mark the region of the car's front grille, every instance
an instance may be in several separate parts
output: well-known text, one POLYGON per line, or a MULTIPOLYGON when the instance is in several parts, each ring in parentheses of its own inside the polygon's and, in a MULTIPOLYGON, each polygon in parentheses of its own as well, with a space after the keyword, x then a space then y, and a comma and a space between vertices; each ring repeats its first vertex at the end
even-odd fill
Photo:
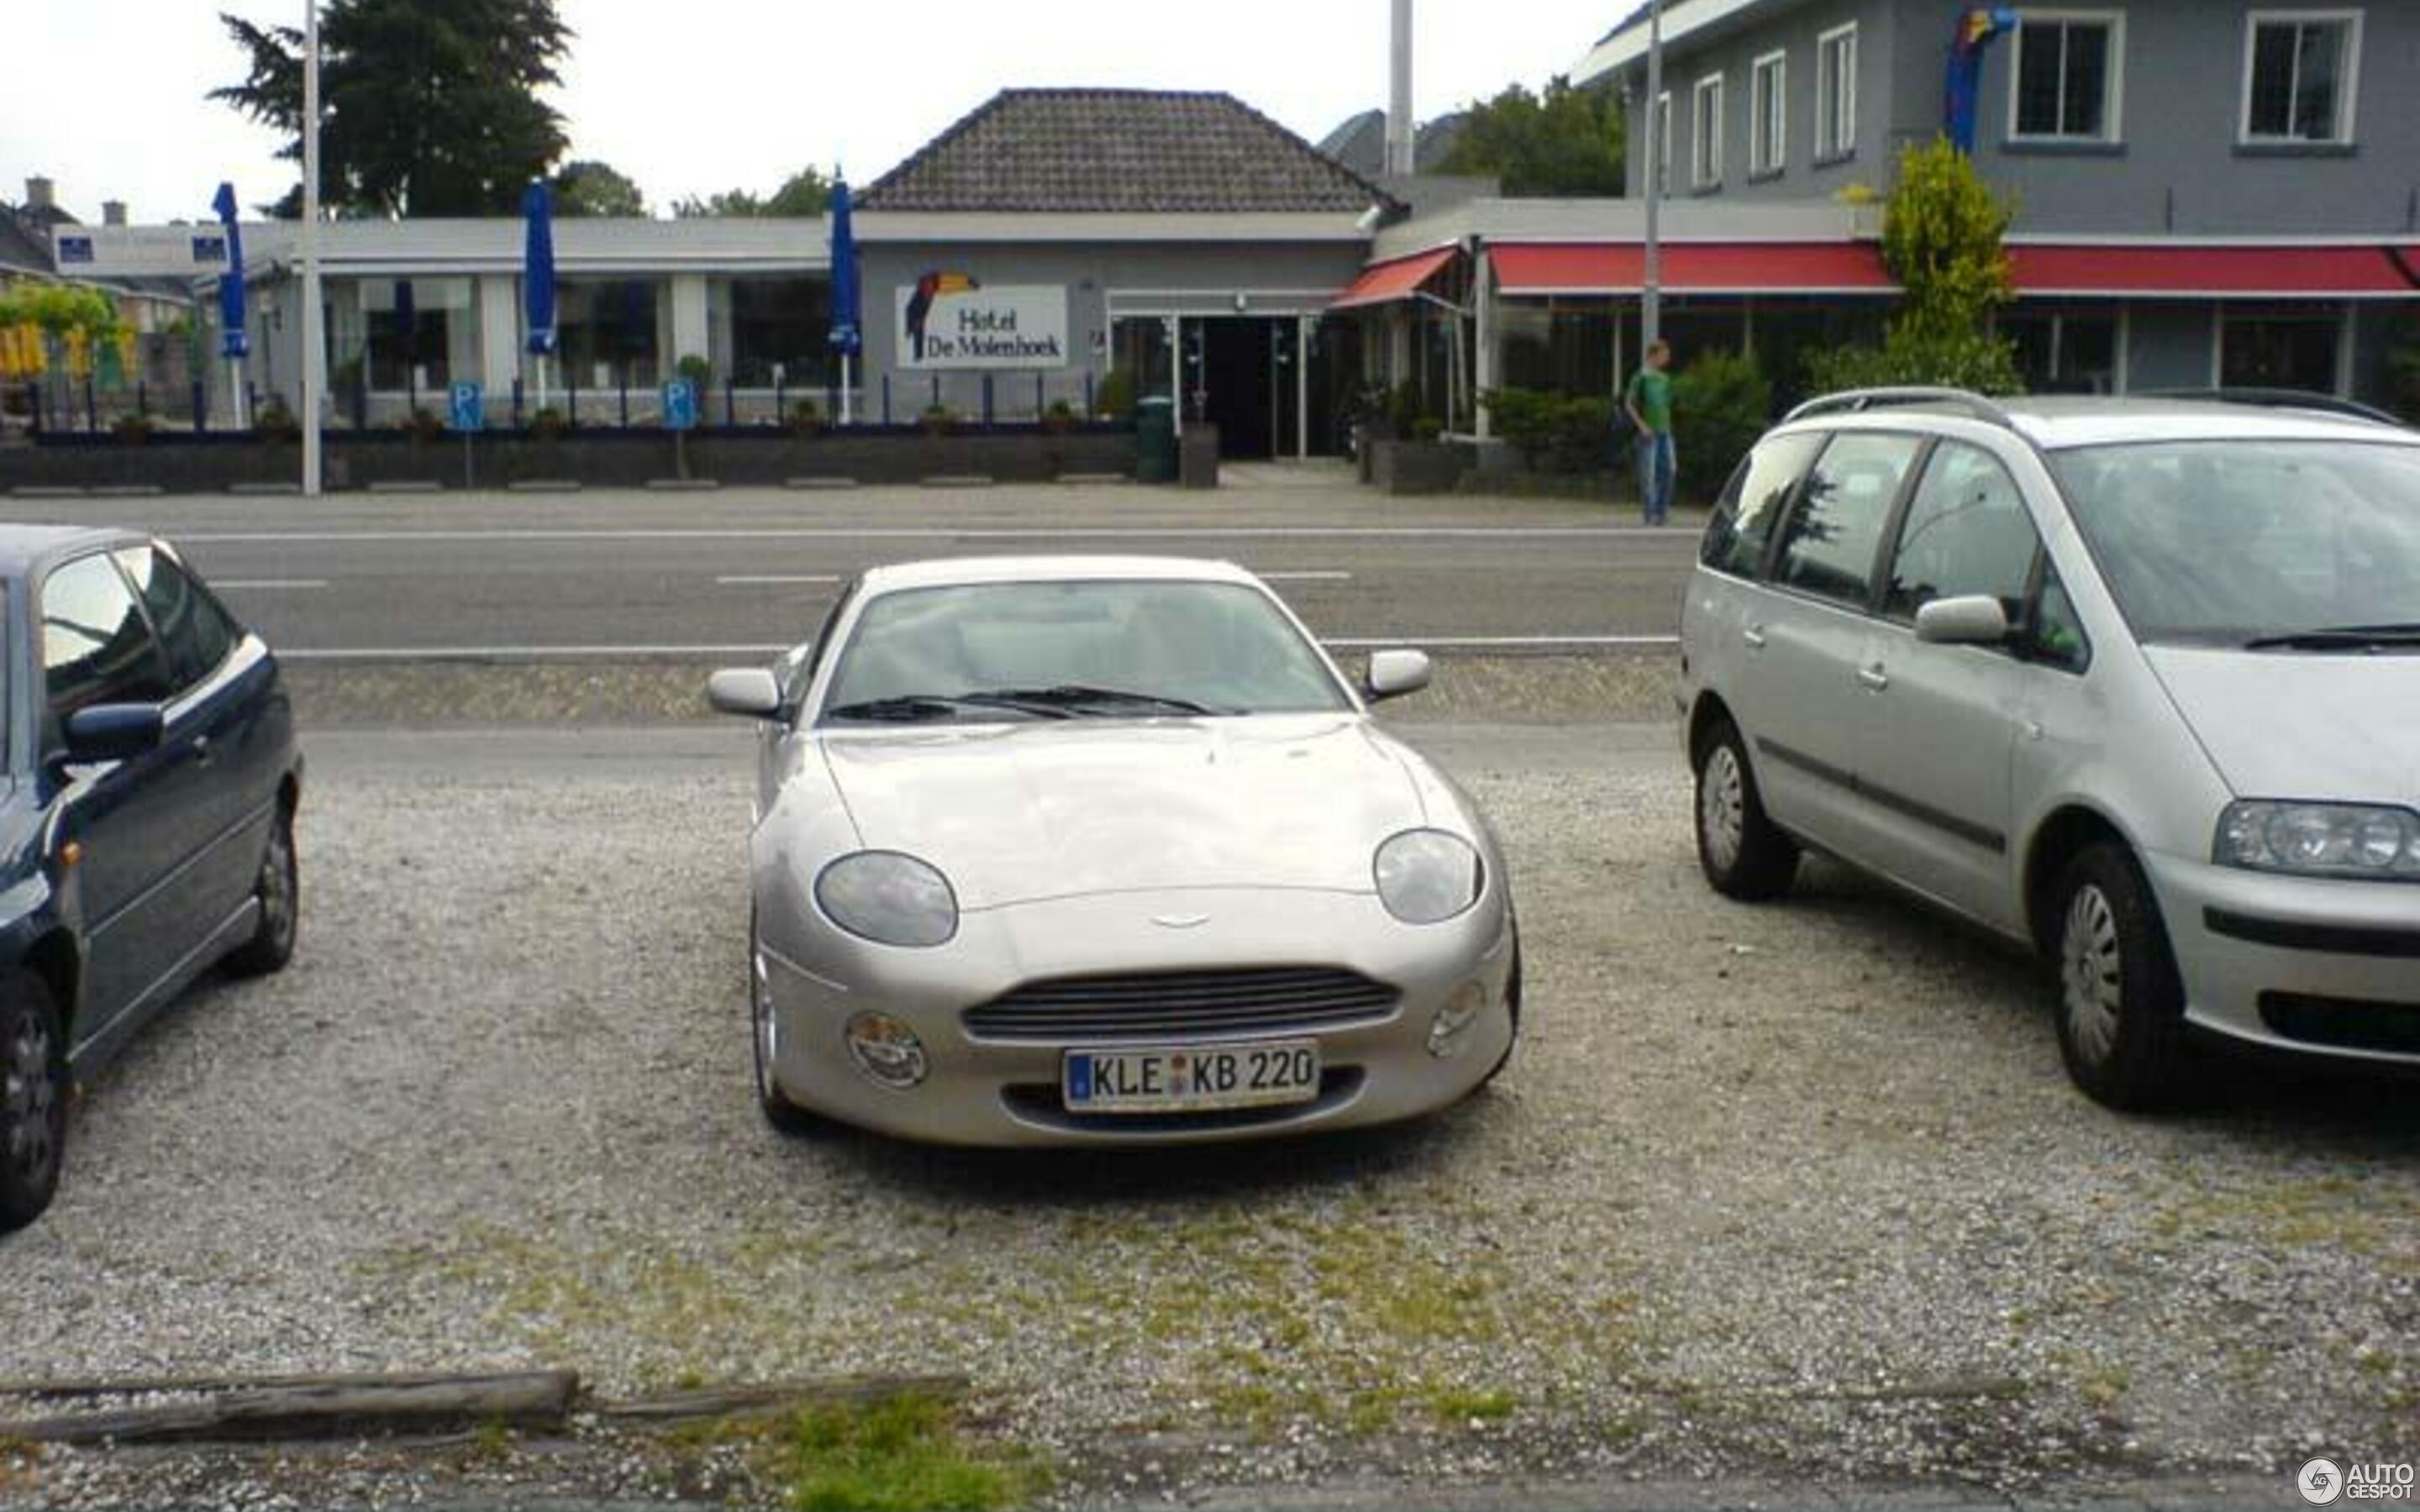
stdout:
POLYGON ((2263 1020, 2272 1030, 2288 1039, 2312 1044, 2375 1053, 2420 1055, 2420 1004, 2356 1000, 2273 991, 2259 994, 2258 1006, 2263 1020))
POLYGON ((1060 978, 1031 982, 966 1011, 963 1022, 970 1036, 989 1040, 1053 1041, 1097 1039, 1175 1039, 1295 1034, 1332 1030, 1383 1021, 1397 1011, 1398 990, 1350 971, 1329 968, 1291 967, 1218 970, 1060 978))

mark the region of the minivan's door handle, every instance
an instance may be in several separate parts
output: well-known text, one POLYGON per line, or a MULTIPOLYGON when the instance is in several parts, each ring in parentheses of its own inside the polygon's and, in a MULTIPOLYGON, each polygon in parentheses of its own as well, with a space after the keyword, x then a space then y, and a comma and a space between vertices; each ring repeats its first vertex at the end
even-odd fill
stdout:
POLYGON ((1860 684, 1869 689, 1877 692, 1885 690, 1889 687, 1890 679, 1880 664, 1859 668, 1856 674, 1860 684))
POLYGON ((1767 637, 1762 626, 1759 625, 1749 625, 1744 628, 1743 637, 1747 646, 1752 649, 1762 649, 1767 643, 1767 637))
POLYGON ((210 738, 207 735, 200 735, 194 738, 193 747, 197 765, 207 767, 212 764, 214 758, 210 738))

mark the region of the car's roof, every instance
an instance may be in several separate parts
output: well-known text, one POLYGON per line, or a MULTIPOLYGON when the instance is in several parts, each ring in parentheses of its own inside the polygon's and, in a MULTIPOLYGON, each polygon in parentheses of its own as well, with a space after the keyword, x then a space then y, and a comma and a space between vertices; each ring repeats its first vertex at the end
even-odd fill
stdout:
POLYGON ((20 577, 39 561, 64 554, 79 547, 118 543, 139 537, 124 530, 50 524, 0 524, 0 576, 20 577))
POLYGON ((2323 409, 2300 409, 2279 401, 2230 402, 2193 397, 2017 396, 1978 404, 1948 397, 1810 416, 1815 424, 1859 428, 1883 427, 1912 415, 1978 424, 1995 424, 1985 416, 1994 410, 2005 415, 2014 429, 2041 450, 2055 451, 2099 445, 2190 440, 2303 440, 2420 445, 2420 431, 2323 409))
POLYGON ((861 579, 866 593, 884 593, 908 589, 1037 581, 1167 580, 1253 584, 1258 581, 1248 571, 1231 563, 1199 559, 1128 555, 1049 555, 954 558, 890 564, 868 569, 861 579))

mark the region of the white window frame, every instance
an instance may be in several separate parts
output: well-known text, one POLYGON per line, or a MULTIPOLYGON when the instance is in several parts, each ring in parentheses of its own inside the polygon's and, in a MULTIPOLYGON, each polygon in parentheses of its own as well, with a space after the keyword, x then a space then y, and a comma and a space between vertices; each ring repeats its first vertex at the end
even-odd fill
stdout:
MULTIPOLYGON (((2009 46, 2010 66, 2006 141, 2014 143, 2122 145, 2126 47, 2126 16, 2123 10, 2049 8, 2023 10, 2009 46), (2105 61, 2103 131, 2097 135, 2077 135, 2059 131, 2029 133, 2020 130, 2024 28, 2035 23, 2056 25, 2085 24, 2106 27, 2109 55, 2105 61)), ((2062 108, 2064 103, 2064 83, 2062 79, 2062 108)))
MULTIPOLYGON (((2312 9, 2257 9, 2247 12, 2243 37, 2242 73, 2237 143, 2243 147, 2326 147, 2355 146, 2365 10, 2357 8, 2312 9), (2343 27, 2336 122, 2334 134, 2323 139, 2254 133, 2252 116, 2257 36, 2262 25, 2310 25, 2332 24, 2343 27)), ((2290 118, 2293 103, 2289 90, 2288 110, 2290 118)))
POLYGON ((1724 74, 1717 73, 1700 77, 1692 89, 1692 189, 1705 192, 1720 188, 1724 178, 1724 114, 1727 93, 1724 74), (1708 95, 1712 95, 1712 107, 1708 108, 1708 95))
POLYGON ((1788 157, 1787 113, 1788 57, 1785 51, 1776 51, 1755 57, 1750 66, 1751 89, 1749 170, 1751 179, 1778 177, 1785 173, 1788 157))
POLYGON ((1846 161, 1854 157, 1857 130, 1858 25, 1854 22, 1819 34, 1816 46, 1816 109, 1815 153, 1818 165, 1846 161), (1844 40, 1848 43, 1840 68, 1831 66, 1838 44, 1844 40))
POLYGON ((1672 95, 1668 89, 1659 94, 1654 104, 1655 116, 1653 130, 1657 160, 1652 170, 1654 174, 1657 193, 1669 194, 1671 181, 1671 171, 1674 160, 1672 95))

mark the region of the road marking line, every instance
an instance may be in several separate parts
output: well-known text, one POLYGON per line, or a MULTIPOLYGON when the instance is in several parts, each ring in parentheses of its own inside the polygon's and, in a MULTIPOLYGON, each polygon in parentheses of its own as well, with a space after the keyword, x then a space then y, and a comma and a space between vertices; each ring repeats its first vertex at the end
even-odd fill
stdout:
POLYGON ((509 528, 491 530, 172 532, 179 544, 433 544, 806 540, 871 541, 970 541, 1181 539, 1615 539, 1643 536, 1695 547, 1697 535, 1684 530, 1618 526, 1438 526, 1429 527, 1320 526, 952 528, 569 529, 509 528))
MULTIPOLYGON (((790 643, 689 644, 307 648, 278 649, 277 655, 285 660, 378 662, 426 660, 659 659, 780 655, 794 649, 790 643)), ((1386 637, 1356 636, 1320 638, 1322 645, 1337 650, 1407 647, 1450 650, 1506 650, 1657 649, 1678 647, 1679 637, 1661 635, 1476 636, 1435 636, 1410 634, 1386 637)))
POLYGON ((719 586, 830 585, 838 584, 843 579, 837 575, 732 575, 717 577, 716 581, 719 586))
POLYGON ((313 591, 326 589, 331 585, 324 579, 211 579, 211 587, 222 590, 260 591, 313 591))

